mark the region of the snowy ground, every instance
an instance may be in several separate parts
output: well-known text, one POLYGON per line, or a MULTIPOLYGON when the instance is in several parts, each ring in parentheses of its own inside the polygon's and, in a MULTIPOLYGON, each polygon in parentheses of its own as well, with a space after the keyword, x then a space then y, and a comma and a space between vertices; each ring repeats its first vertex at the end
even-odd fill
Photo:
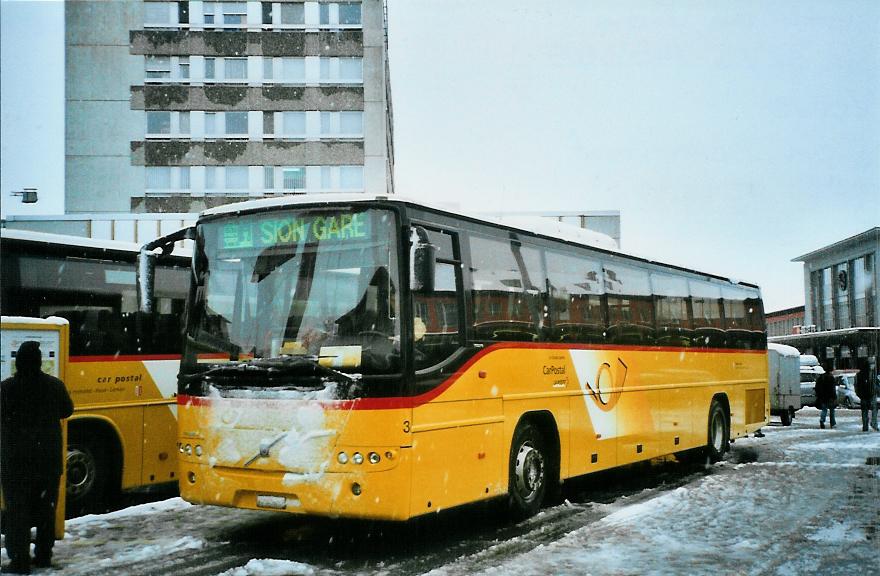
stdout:
POLYGON ((433 576, 583 574, 605 575, 636 574, 880 574, 880 432, 861 433, 858 411, 840 410, 836 430, 818 430, 818 411, 805 407, 788 429, 777 425, 765 429, 766 437, 737 440, 727 462, 708 467, 662 462, 575 482, 566 491, 567 501, 515 526, 505 522, 492 506, 460 510, 403 525, 304 519, 281 514, 191 506, 177 498, 67 521, 67 537, 56 544, 56 570, 34 572, 60 575, 181 574, 236 576, 371 574, 429 574, 433 576))

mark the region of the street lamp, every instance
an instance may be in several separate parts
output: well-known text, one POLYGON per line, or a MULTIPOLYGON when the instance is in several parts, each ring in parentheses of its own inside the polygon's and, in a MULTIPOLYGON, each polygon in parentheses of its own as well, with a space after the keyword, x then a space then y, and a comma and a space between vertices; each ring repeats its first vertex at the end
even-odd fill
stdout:
POLYGON ((28 204, 32 204, 38 201, 37 188, 25 188, 21 191, 13 191, 12 194, 14 196, 22 196, 22 203, 28 204))

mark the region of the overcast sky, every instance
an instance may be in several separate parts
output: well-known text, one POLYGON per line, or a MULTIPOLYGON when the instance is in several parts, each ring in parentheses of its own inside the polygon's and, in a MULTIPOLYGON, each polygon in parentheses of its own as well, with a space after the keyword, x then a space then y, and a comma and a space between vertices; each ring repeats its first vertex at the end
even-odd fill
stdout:
MULTIPOLYGON (((623 248, 653 258, 761 284, 768 311, 804 304, 802 266, 790 259, 880 224, 880 1, 619 2, 487 0, 388 0, 397 193, 426 200, 456 202, 465 210, 620 210, 623 248)), ((51 107, 33 96, 57 90, 54 107, 63 110, 63 23, 56 42, 46 42, 45 23, 63 21, 62 4, 34 5, 2 2, 3 213, 16 214, 25 207, 8 201, 10 191, 58 172, 56 136, 64 141, 55 114, 27 112, 25 106, 51 107), (28 168, 36 150, 57 160, 28 168), (11 98, 7 94, 33 83, 25 98, 11 98), (14 169, 27 170, 26 176, 12 177, 14 169), (36 13, 55 13, 54 21, 36 13)), ((63 210, 61 185, 41 186, 40 213, 63 210)))

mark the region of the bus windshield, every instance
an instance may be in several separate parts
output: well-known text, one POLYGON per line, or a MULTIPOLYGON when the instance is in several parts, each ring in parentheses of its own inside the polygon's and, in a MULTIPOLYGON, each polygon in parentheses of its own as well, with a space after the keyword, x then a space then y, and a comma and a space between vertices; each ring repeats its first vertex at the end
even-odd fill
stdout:
MULTIPOLYGON (((264 213, 212 220, 199 225, 195 262, 195 288, 182 367, 183 382, 223 385, 235 388, 300 386, 370 374, 398 373, 400 361, 399 280, 395 217, 391 211, 375 209, 329 209, 323 208, 264 213)), ((185 392, 198 393, 199 385, 185 392)))

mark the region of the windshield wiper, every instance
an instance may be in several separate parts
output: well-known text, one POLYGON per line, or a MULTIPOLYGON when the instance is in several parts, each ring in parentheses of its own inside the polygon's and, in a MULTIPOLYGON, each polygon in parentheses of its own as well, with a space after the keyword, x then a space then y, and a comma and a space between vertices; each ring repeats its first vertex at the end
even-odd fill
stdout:
POLYGON ((320 364, 318 356, 297 355, 266 358, 212 365, 209 369, 188 375, 183 378, 189 382, 201 381, 206 384, 224 387, 275 387, 286 386, 319 387, 325 385, 328 380, 349 384, 356 384, 360 379, 360 375, 343 373, 320 364))

